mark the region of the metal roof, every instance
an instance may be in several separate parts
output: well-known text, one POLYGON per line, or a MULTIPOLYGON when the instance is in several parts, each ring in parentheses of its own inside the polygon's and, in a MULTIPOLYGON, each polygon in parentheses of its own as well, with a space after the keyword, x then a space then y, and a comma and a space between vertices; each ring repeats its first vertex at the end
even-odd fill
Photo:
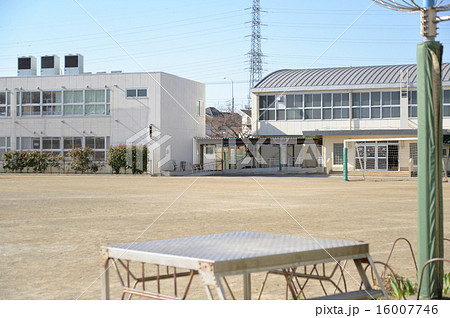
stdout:
MULTIPOLYGON (((262 89, 273 88, 290 88, 340 86, 396 84, 401 83, 403 75, 409 84, 416 83, 417 77, 417 68, 415 64, 413 65, 398 65, 376 66, 346 67, 311 69, 285 69, 276 71, 268 75, 255 85, 254 90, 258 91, 262 89)), ((450 82, 450 63, 442 63, 442 78, 443 82, 450 82)))

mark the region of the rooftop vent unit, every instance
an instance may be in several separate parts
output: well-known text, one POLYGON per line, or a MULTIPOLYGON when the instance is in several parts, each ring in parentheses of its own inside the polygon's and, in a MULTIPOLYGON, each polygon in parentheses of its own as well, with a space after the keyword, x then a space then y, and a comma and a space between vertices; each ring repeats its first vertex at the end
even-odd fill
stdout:
POLYGON ((70 54, 65 56, 64 70, 64 74, 67 75, 76 75, 83 74, 84 72, 84 67, 83 56, 80 54, 73 54, 75 55, 70 54))
POLYGON ((46 56, 42 56, 41 59, 41 75, 44 76, 60 75, 60 60, 59 56, 55 55, 48 55, 46 56))
POLYGON ((30 57, 19 57, 18 60, 18 68, 17 75, 20 76, 35 76, 36 74, 36 58, 32 56, 28 56, 30 57))

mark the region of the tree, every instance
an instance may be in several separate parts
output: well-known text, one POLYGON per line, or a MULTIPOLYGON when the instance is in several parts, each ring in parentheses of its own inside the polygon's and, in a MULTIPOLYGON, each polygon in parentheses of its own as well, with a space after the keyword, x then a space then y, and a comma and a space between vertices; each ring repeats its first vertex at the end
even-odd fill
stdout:
POLYGON ((226 111, 221 111, 213 107, 208 107, 206 110, 206 132, 207 136, 211 137, 226 138, 237 138, 242 137, 242 118, 240 114, 232 111, 230 106, 226 111))

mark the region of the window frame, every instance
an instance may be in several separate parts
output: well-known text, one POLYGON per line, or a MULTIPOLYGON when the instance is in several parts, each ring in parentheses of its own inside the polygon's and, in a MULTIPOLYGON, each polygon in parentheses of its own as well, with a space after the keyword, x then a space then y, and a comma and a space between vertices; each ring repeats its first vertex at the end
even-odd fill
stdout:
POLYGON ((343 161, 344 143, 333 143, 333 165, 337 166, 341 166, 343 165, 343 161), (336 147, 336 146, 338 146, 341 148, 337 150, 336 147))
POLYGON ((418 111, 417 104, 417 91, 415 90, 411 90, 409 91, 408 92, 408 118, 417 118, 417 109, 418 111), (413 102, 414 100, 413 95, 415 95, 415 103, 413 102))
POLYGON ((296 94, 272 95, 258 95, 258 117, 260 121, 307 121, 312 120, 316 121, 321 120, 345 120, 349 119, 349 113, 350 109, 349 102, 349 92, 344 92, 320 92, 296 94), (269 97, 275 97, 273 105, 269 104, 269 97), (334 99, 339 95, 339 101, 337 105, 334 99), (283 96, 285 101, 283 101, 283 96))
POLYGON ((63 114, 63 94, 61 90, 43 90, 41 96, 42 94, 42 116, 62 116, 63 114), (51 94, 51 102, 49 103, 45 103, 44 100, 44 96, 47 92, 51 94), (54 101, 52 96, 56 93, 60 93, 61 94, 60 99, 60 103, 56 102, 56 98, 54 101), (59 107, 60 110, 59 113, 55 113, 55 110, 59 107), (52 113, 47 112, 49 108, 52 109, 52 113), (45 112, 44 109, 44 108, 48 109, 45 112))
POLYGON ((443 107, 442 111, 443 113, 443 117, 450 117, 450 89, 443 89, 442 97, 443 107))
POLYGON ((49 136, 42 136, 38 137, 30 136, 21 136, 16 138, 16 149, 22 151, 36 151, 57 154, 67 158, 67 153, 72 149, 80 147, 74 147, 75 143, 75 139, 81 140, 81 148, 86 148, 86 138, 94 138, 94 148, 90 148, 94 151, 94 161, 106 161, 107 151, 109 147, 110 143, 110 136, 63 136, 59 137, 49 136), (51 144, 51 148, 44 148, 44 139, 50 139, 51 144), (103 147, 96 147, 97 139, 103 139, 103 147), (72 147, 66 147, 65 141, 71 138, 72 147), (39 140, 39 148, 34 148, 34 142, 39 140), (29 141, 30 147, 26 147, 23 145, 25 141, 29 141), (59 144, 58 148, 53 147, 53 143, 57 141, 59 144), (96 156, 101 153, 102 160, 97 160, 96 156))
POLYGON ((20 107, 20 117, 42 117, 42 91, 38 90, 20 90, 18 96, 19 103, 18 103, 17 107, 20 107), (39 103, 33 103, 33 93, 39 93, 39 103), (30 94, 30 103, 24 103, 23 101, 24 97, 22 96, 25 94, 30 94), (24 113, 24 107, 30 108, 32 111, 24 113), (38 114, 34 111, 38 106, 39 108, 39 114, 38 114))
POLYGON ((6 91, 0 91, 0 94, 5 94, 5 102, 4 104, 0 104, 0 107, 5 109, 4 113, 3 115, 0 111, 0 118, 4 118, 11 117, 11 94, 9 91, 5 90, 6 91))
POLYGON ((11 137, 7 136, 0 136, 0 140, 3 140, 4 146, 0 145, 0 161, 3 161, 3 153, 8 151, 11 150, 11 137))
POLYGON ((196 103, 196 115, 199 116, 203 116, 204 114, 204 104, 203 100, 197 100, 196 103))
MULTIPOLYGON (((20 90, 15 94, 17 95, 16 99, 17 117, 51 117, 62 116, 66 117, 101 116, 110 116, 111 102, 111 89, 107 88, 101 88, 97 89, 74 89, 54 90, 50 89, 42 90, 20 90), (104 102, 86 102, 86 91, 96 91, 104 93, 104 102), (32 103, 23 103, 23 94, 30 94, 30 100, 33 92, 40 92, 40 104, 32 103), (47 92, 52 94, 61 93, 61 101, 57 103, 57 99, 52 96, 50 102, 44 102, 44 96, 47 92), (73 93, 75 92, 81 93, 81 101, 65 101, 69 93, 73 93), (91 114, 87 114, 87 109, 91 106, 95 106, 102 110, 102 112, 95 112, 91 114), (32 107, 39 107, 40 113, 31 113, 32 107), (30 107, 30 112, 24 112, 24 107, 30 107), (70 107, 72 107, 71 111, 69 112, 70 107), (75 114, 73 110, 77 110, 75 114)), ((10 102, 10 94, 8 99, 10 102)))
POLYGON ((133 99, 148 98, 148 88, 126 88, 125 93, 126 100, 127 99, 133 99), (133 96, 128 96, 128 92, 134 91, 135 93, 135 95, 133 96), (145 95, 139 95, 139 91, 144 91, 145 89, 145 95))

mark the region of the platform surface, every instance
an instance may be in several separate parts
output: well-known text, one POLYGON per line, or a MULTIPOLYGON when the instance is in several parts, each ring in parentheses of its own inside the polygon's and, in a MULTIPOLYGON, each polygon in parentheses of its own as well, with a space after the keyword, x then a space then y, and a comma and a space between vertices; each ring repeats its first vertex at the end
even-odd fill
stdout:
POLYGON ((311 264, 331 262, 342 259, 363 258, 368 252, 368 243, 358 242, 283 235, 265 233, 245 232, 228 233, 173 239, 106 246, 102 247, 107 253, 109 257, 189 269, 199 269, 199 262, 214 263, 214 273, 219 274, 229 274, 245 272, 253 272, 272 269, 294 267, 311 264))

